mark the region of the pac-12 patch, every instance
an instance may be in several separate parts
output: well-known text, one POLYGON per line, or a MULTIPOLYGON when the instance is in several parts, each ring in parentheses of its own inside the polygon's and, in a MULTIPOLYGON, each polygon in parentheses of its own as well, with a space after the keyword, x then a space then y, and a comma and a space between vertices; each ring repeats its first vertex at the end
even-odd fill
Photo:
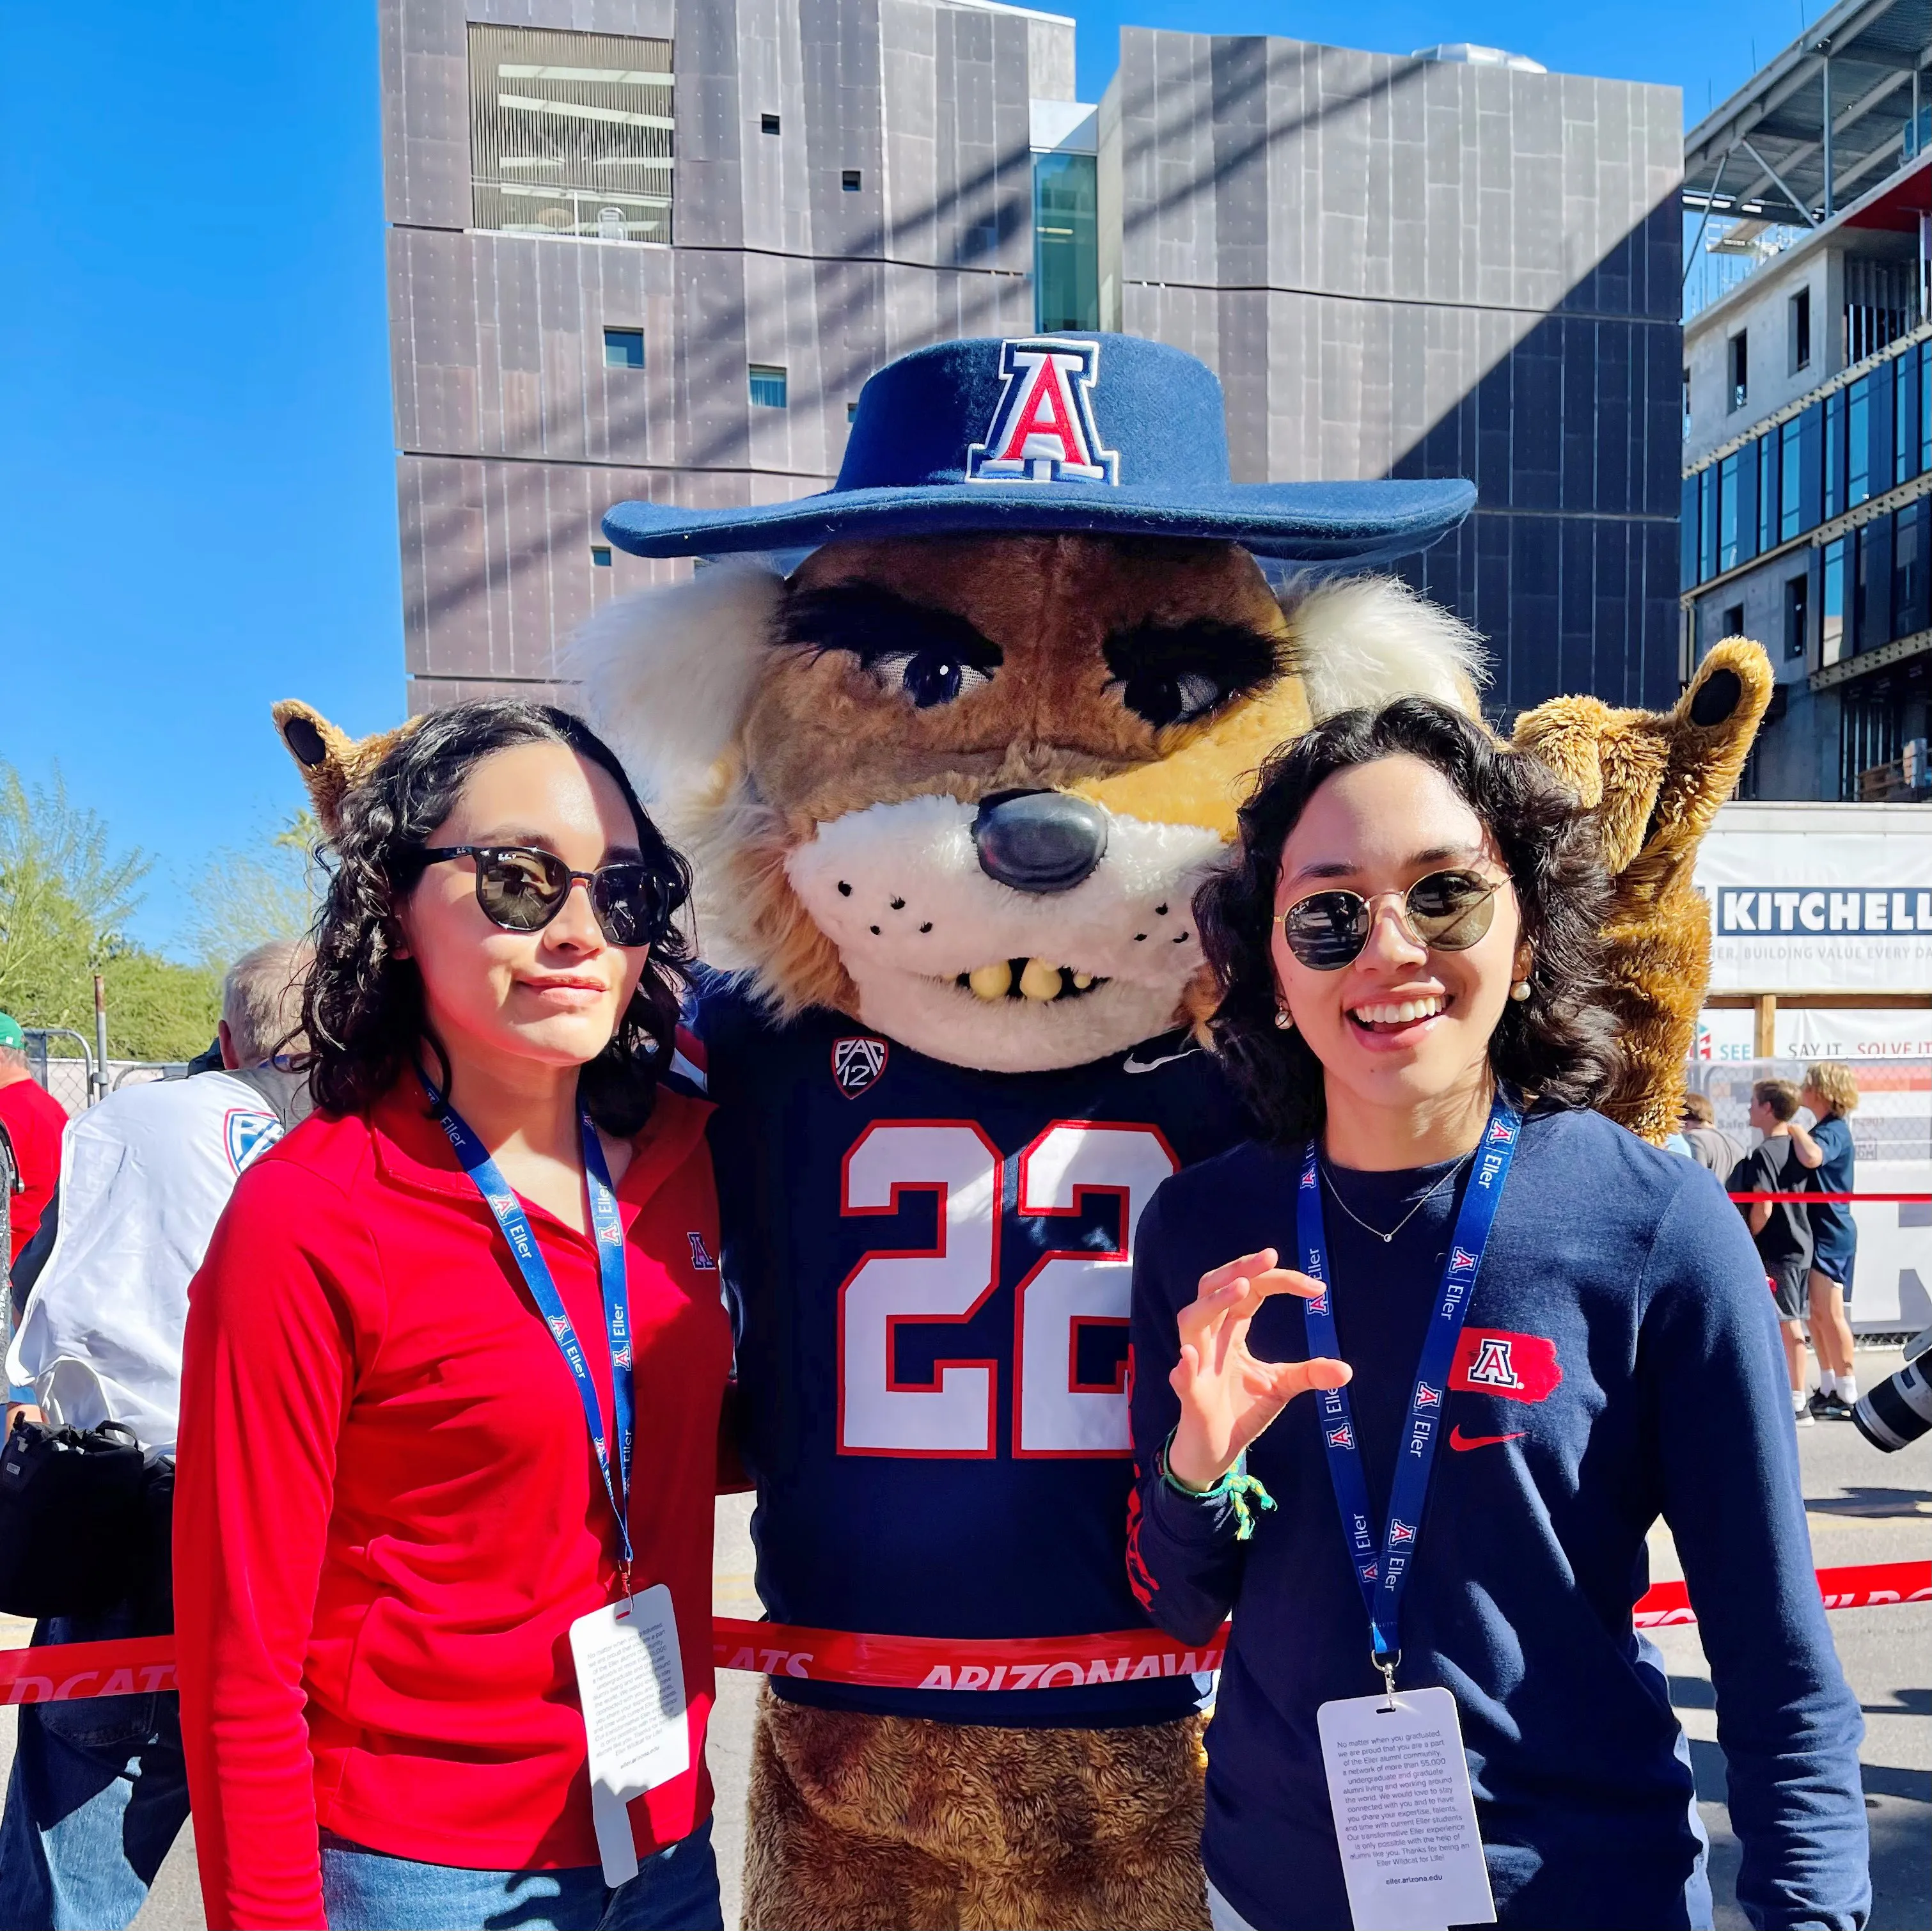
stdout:
POLYGON ((884 1073, 890 1053, 886 1042, 877 1038, 858 1035, 836 1040, 832 1048, 832 1071, 835 1083, 846 1098, 854 1098, 876 1083, 884 1073))
POLYGON ((257 1155, 282 1137, 282 1122, 273 1113, 232 1107, 224 1115, 225 1149, 232 1167, 238 1175, 257 1155))

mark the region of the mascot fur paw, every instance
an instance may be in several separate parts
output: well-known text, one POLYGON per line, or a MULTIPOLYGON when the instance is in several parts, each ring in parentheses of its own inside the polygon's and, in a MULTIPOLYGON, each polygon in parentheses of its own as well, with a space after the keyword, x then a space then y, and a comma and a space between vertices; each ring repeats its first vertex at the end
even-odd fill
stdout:
POLYGON ((754 1745, 743 1911, 746 1923, 797 1931, 956 1931, 974 1926, 1012 1926, 1015 1931, 1108 1931, 1126 1924, 1203 1931, 1209 1921, 1198 1858, 1204 1718, 1123 1730, 994 1728, 816 1709, 766 1696, 760 1701, 754 1745))

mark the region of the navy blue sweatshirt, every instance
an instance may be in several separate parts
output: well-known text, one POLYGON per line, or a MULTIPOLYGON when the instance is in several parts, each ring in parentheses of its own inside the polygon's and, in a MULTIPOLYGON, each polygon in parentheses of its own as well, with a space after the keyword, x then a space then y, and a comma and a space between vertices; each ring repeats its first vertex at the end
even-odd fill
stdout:
MULTIPOLYGON (((1532 1113, 1494 1224, 1448 1386, 1432 1489, 1402 1613, 1402 1687, 1443 1685, 1456 1695, 1499 1918, 1505 1925, 1682 1927, 1708 1911, 1688 1756, 1655 1651, 1634 1634, 1630 1609, 1648 1584, 1645 1533, 1660 1515, 1672 1528, 1713 1673, 1733 1824, 1744 1848, 1738 1895, 1755 1925, 1856 1930, 1869 1911, 1867 1833, 1857 1758, 1862 1721, 1838 1666, 1814 1578, 1783 1356, 1772 1300, 1749 1236, 1714 1175, 1587 1112, 1532 1113)), ((1250 1449, 1247 1465, 1277 1503, 1242 1543, 1228 1505, 1184 1495, 1162 1480, 1154 1460, 1177 1419, 1175 1317, 1208 1268, 1266 1245, 1294 1255, 1298 1152, 1248 1143, 1166 1182, 1142 1219, 1134 1271, 1132 1428, 1138 1472, 1129 1569, 1155 1621, 1190 1643, 1234 1617, 1209 1741, 1204 1860, 1214 1884, 1258 1931, 1331 1930, 1350 1921, 1317 1739, 1318 1706, 1378 1688, 1311 1398, 1295 1401, 1250 1449)), ((1324 1185, 1334 1306, 1378 1533, 1460 1187, 1444 1187, 1388 1245, 1351 1221, 1324 1185)), ((1444 1170, 1336 1173, 1332 1183, 1364 1221, 1390 1229, 1444 1170)), ((1257 1315, 1250 1344, 1264 1359, 1308 1354, 1300 1303, 1280 1296, 1257 1315)))

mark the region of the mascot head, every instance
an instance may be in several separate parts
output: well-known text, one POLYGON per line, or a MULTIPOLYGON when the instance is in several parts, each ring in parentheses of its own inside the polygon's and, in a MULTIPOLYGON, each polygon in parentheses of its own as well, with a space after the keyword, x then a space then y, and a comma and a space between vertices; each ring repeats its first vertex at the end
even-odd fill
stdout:
POLYGON ((1220 385, 1194 357, 1131 337, 956 341, 902 358, 866 383, 836 488, 790 503, 706 512, 627 503, 604 520, 611 540, 639 555, 716 558, 688 584, 614 604, 579 635, 572 654, 589 711, 698 867, 705 955, 746 972, 778 1011, 830 1005, 932 1057, 1006 1072, 1068 1067, 1126 1048, 1198 1014, 1206 994, 1190 906, 1194 887, 1234 831, 1234 809, 1266 752, 1333 710, 1415 690, 1474 710, 1479 653, 1466 630, 1391 579, 1348 574, 1434 542, 1468 513, 1474 491, 1464 482, 1231 485, 1220 385))

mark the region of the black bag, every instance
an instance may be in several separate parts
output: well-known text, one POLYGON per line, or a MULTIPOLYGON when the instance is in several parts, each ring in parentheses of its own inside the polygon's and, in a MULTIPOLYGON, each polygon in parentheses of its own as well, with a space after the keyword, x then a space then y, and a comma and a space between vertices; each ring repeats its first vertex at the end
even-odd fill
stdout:
MULTIPOLYGON (((98 1614, 130 1599, 145 1605, 152 1596, 154 1532, 142 1503, 150 1465, 131 1430, 111 1420, 84 1433, 70 1427, 55 1428, 17 1416, 0 1459, 0 1611, 34 1619, 98 1614)), ((172 1463, 166 1467, 171 1503, 172 1463)))

